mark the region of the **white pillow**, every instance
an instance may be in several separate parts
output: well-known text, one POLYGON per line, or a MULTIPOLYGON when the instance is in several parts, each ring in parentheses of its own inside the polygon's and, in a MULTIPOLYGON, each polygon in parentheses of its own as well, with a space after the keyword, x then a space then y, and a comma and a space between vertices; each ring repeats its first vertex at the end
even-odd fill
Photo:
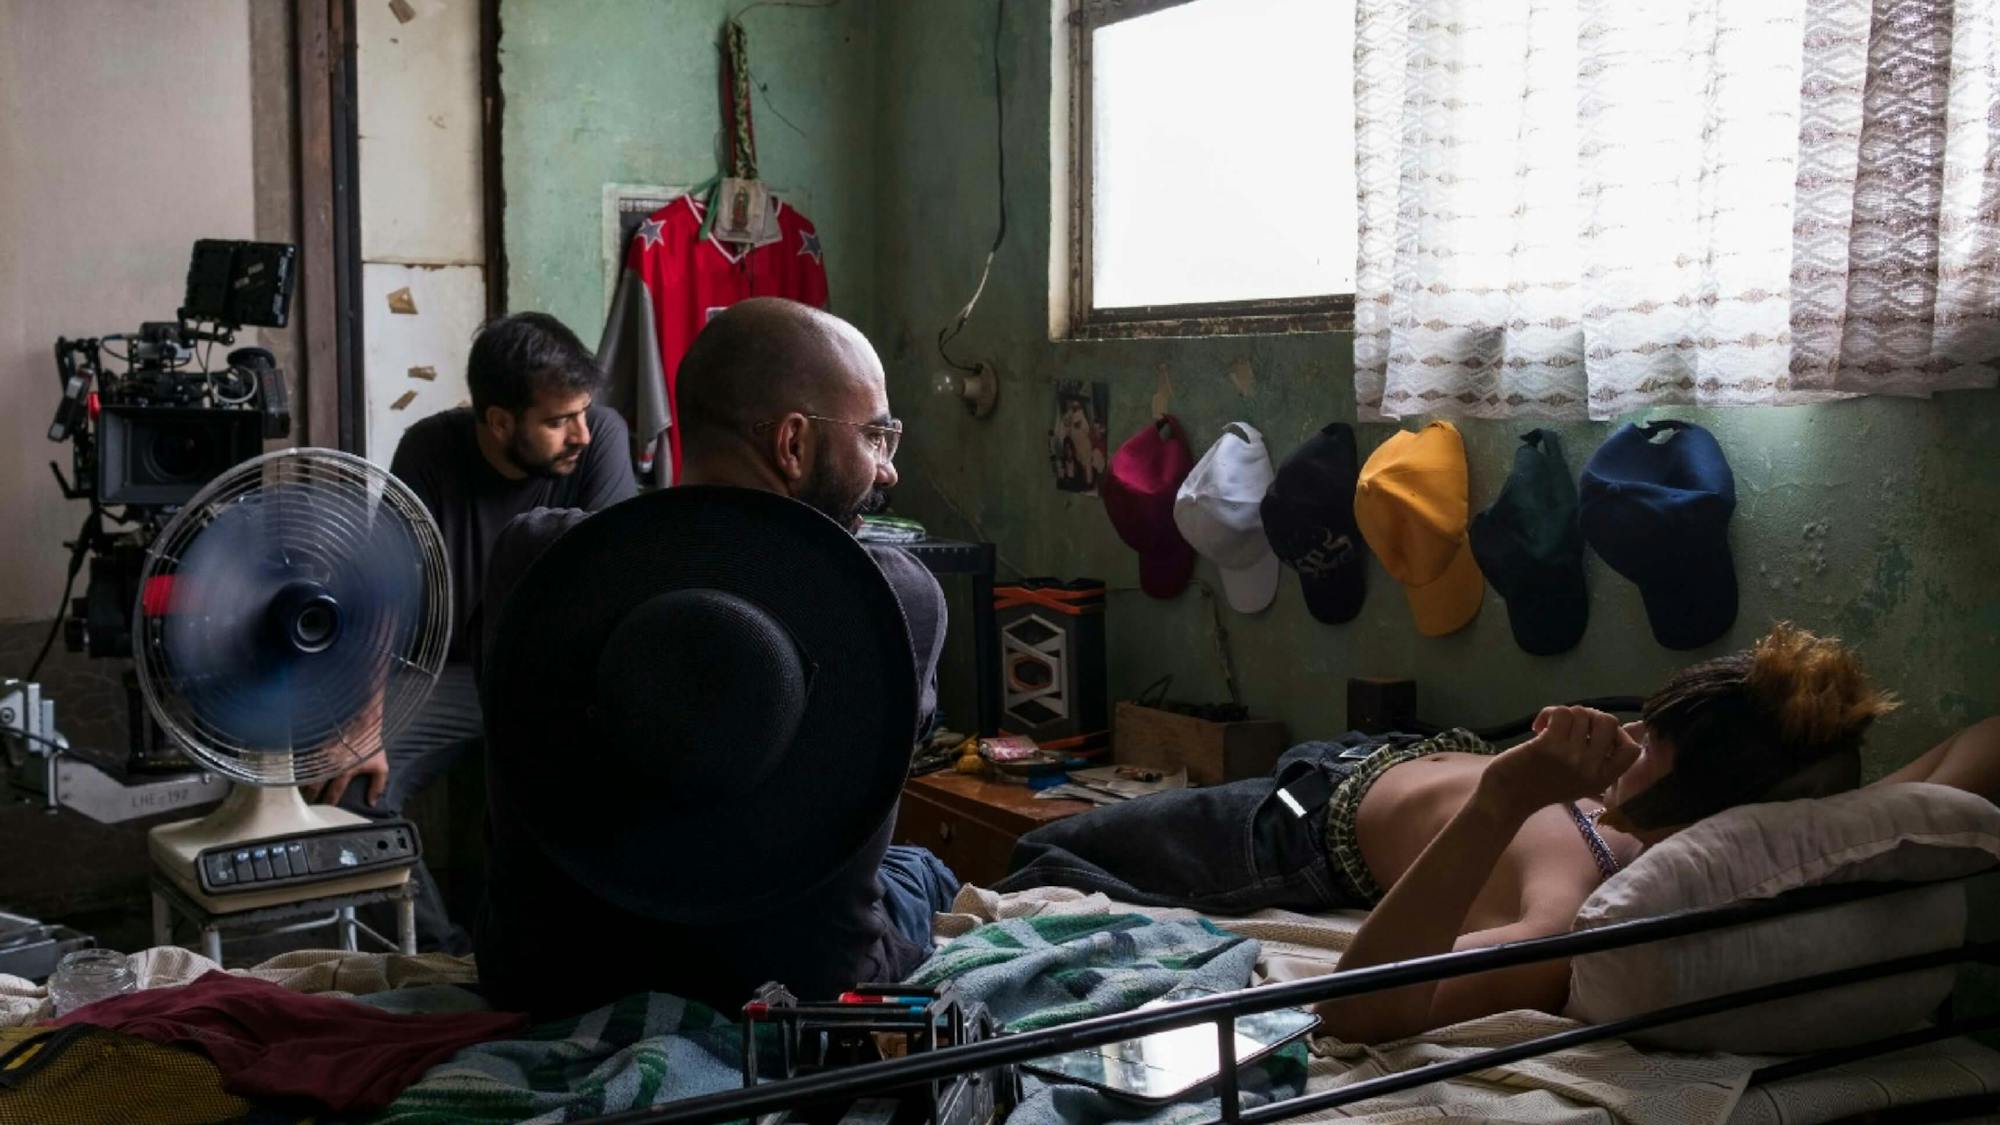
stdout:
MULTIPOLYGON (((1808 885, 1869 881, 1922 882, 1968 874, 2000 862, 2000 808, 1971 793, 1933 784, 1906 783, 1865 789, 1827 798, 1745 806, 1710 817, 1661 842, 1599 888, 1579 910, 1574 930, 1763 898, 1808 885)), ((1959 945, 1965 936, 1966 908, 1962 883, 1926 887, 1769 921, 1574 958, 1566 1015, 1594 1024, 1766 984, 1959 945)), ((1806 1052, 1864 1042, 1922 1024, 1950 992, 1956 973, 1947 966, 1736 1010, 1634 1034, 1633 1041, 1670 1049, 1758 1054, 1806 1052)))

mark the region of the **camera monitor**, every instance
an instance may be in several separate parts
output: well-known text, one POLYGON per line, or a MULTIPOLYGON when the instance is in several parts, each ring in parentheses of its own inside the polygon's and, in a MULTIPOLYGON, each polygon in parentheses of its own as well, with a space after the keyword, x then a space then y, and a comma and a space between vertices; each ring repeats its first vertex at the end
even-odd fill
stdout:
POLYGON ((184 305, 180 311, 183 319, 206 320, 233 327, 256 326, 280 328, 287 324, 291 297, 295 281, 296 247, 290 244, 206 239, 195 242, 188 270, 184 305))

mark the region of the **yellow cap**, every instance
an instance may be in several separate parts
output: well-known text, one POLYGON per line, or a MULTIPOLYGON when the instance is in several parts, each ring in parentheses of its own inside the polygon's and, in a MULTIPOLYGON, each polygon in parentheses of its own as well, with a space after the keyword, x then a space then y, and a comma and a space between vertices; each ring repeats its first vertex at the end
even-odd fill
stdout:
POLYGON ((1360 472, 1354 506, 1355 519, 1368 545, 1394 579, 1403 585, 1420 634, 1440 637, 1462 628, 1476 616, 1483 598, 1484 580, 1472 555, 1467 535, 1469 516, 1467 463, 1461 434, 1448 422, 1433 422, 1417 432, 1397 432, 1371 455, 1360 472))

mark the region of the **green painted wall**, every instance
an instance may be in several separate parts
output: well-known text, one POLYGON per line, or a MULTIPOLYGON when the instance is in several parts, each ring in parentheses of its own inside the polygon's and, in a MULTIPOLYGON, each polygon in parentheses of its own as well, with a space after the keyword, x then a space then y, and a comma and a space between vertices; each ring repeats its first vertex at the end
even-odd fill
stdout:
MULTIPOLYGON (((1109 382, 1114 439, 1145 422, 1159 364, 1172 370, 1178 412, 1203 444, 1232 418, 1256 424, 1281 456, 1329 419, 1352 419, 1350 340, 1345 334, 1174 341, 1049 342, 1048 333, 1050 0, 1009 0, 1002 56, 1006 88, 1009 236, 959 353, 999 364, 1006 380, 997 414, 978 422, 928 391, 938 363, 932 341, 972 288, 995 222, 989 0, 849 0, 828 10, 764 7, 747 14, 754 72, 796 131, 755 105, 766 178, 806 194, 806 210, 826 235, 835 309, 871 332, 891 374, 893 399, 909 425, 898 506, 948 533, 992 538, 1010 573, 1098 576, 1111 582, 1111 683, 1121 697, 1170 672, 1179 695, 1222 698, 1225 646, 1247 704, 1307 737, 1343 729, 1346 676, 1411 676, 1421 684, 1423 713, 1432 720, 1486 724, 1561 698, 1646 691, 1689 658, 1652 642, 1636 590, 1592 557, 1592 625, 1580 648, 1557 658, 1528 657, 1513 645, 1502 602, 1492 593, 1474 626, 1442 640, 1417 638, 1399 590, 1376 565, 1363 617, 1341 628, 1314 623, 1289 576, 1272 610, 1239 616, 1195 590, 1164 604, 1137 592, 1135 558, 1114 535, 1096 500, 1056 493, 1043 454, 1055 379, 1109 382), (1226 374, 1241 358, 1256 371, 1247 395, 1226 374)), ((1649 412, 1710 426, 1732 458, 1740 497, 1733 535, 1743 595, 1738 627, 1713 652, 1744 645, 1778 616, 1848 637, 1909 706, 1878 729, 1874 768, 1909 757, 1968 720, 2000 709, 2000 394, 1967 392, 1928 402, 1880 399, 1804 408, 1649 412)), ((501 7, 510 303, 552 310, 593 339, 603 303, 599 225, 601 184, 614 181, 695 182, 715 168, 714 29, 739 0, 506 0, 501 7)), ((1491 502, 1509 464, 1516 434, 1533 424, 1465 423, 1476 507, 1491 502)), ((1576 471, 1611 426, 1559 426, 1576 471)), ((1393 428, 1361 426, 1364 455, 1393 428)))
MULTIPOLYGON (((977 422, 927 390, 938 361, 931 340, 968 294, 994 230, 990 2, 883 3, 878 28, 877 339, 891 373, 893 402, 909 422, 900 506, 950 532, 983 531, 1017 572, 1100 577, 1111 583, 1111 684, 1121 697, 1170 672, 1178 695, 1224 697, 1214 602, 1195 590, 1164 604, 1137 592, 1135 556, 1117 539, 1096 500, 1059 494, 1051 484, 1043 445, 1057 378, 1109 382, 1114 441, 1146 423, 1158 364, 1172 369, 1177 411, 1203 445, 1233 418, 1258 426, 1281 457, 1328 420, 1353 420, 1349 335, 1126 342, 1051 342, 1047 339, 1050 32, 1048 0, 1010 0, 1002 56, 1006 93, 1009 234, 983 301, 956 354, 998 363, 1006 380, 996 415, 977 422), (1254 385, 1243 395, 1227 373, 1239 358, 1254 365, 1254 385)), ((1923 401, 1872 399, 1815 408, 1651 411, 1709 426, 1732 459, 1740 499, 1732 533, 1743 598, 1737 627, 1712 653, 1744 646, 1780 616, 1841 635, 1862 647, 1874 673, 1909 704, 1877 730, 1873 768, 1910 757, 1965 721, 2000 709, 2000 394, 1986 391, 1923 401)), ((1530 657, 1514 647, 1502 603, 1491 591, 1476 623, 1450 638, 1419 639, 1399 589, 1376 564, 1360 620, 1335 628, 1311 620, 1289 575, 1274 608, 1253 617, 1219 609, 1244 699, 1257 712, 1287 719, 1296 737, 1344 729, 1343 681, 1350 675, 1411 676, 1420 684, 1422 713, 1433 721, 1487 724, 1563 698, 1646 691, 1693 655, 1665 651, 1652 641, 1636 589, 1591 557, 1592 623, 1581 647, 1557 658, 1530 657)), ((1510 465, 1515 438, 1533 422, 1464 424, 1475 509, 1490 503, 1510 465)), ((1574 423, 1559 428, 1576 472, 1612 426, 1574 423)), ((1386 424, 1359 427, 1364 456, 1394 430, 1386 424)))
MULTIPOLYGON (((609 300, 603 280, 602 197, 605 183, 697 184, 720 166, 717 35, 727 13, 747 8, 743 0, 503 0, 500 11, 503 118, 504 234, 511 308, 549 310, 594 344, 609 300)), ((760 173, 813 220, 825 248, 832 308, 851 319, 863 319, 874 306, 874 130, 875 2, 848 0, 829 9, 763 5, 744 12, 753 81, 765 88, 753 98, 760 173)))

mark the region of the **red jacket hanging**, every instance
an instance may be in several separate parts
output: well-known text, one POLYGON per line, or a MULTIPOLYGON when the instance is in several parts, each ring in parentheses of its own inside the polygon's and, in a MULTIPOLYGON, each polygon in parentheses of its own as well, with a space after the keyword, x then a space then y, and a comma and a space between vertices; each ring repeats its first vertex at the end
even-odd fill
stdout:
POLYGON ((642 479, 653 472, 661 484, 672 484, 680 476, 681 434, 673 424, 678 366, 699 330, 722 309, 753 296, 785 297, 824 309, 829 295, 819 238, 810 220, 774 197, 759 241, 748 246, 700 237, 704 204, 685 194, 650 215, 633 235, 599 350, 599 360, 607 375, 607 400, 631 422, 636 461, 642 479), (654 468, 663 433, 669 450, 663 473, 654 468))

